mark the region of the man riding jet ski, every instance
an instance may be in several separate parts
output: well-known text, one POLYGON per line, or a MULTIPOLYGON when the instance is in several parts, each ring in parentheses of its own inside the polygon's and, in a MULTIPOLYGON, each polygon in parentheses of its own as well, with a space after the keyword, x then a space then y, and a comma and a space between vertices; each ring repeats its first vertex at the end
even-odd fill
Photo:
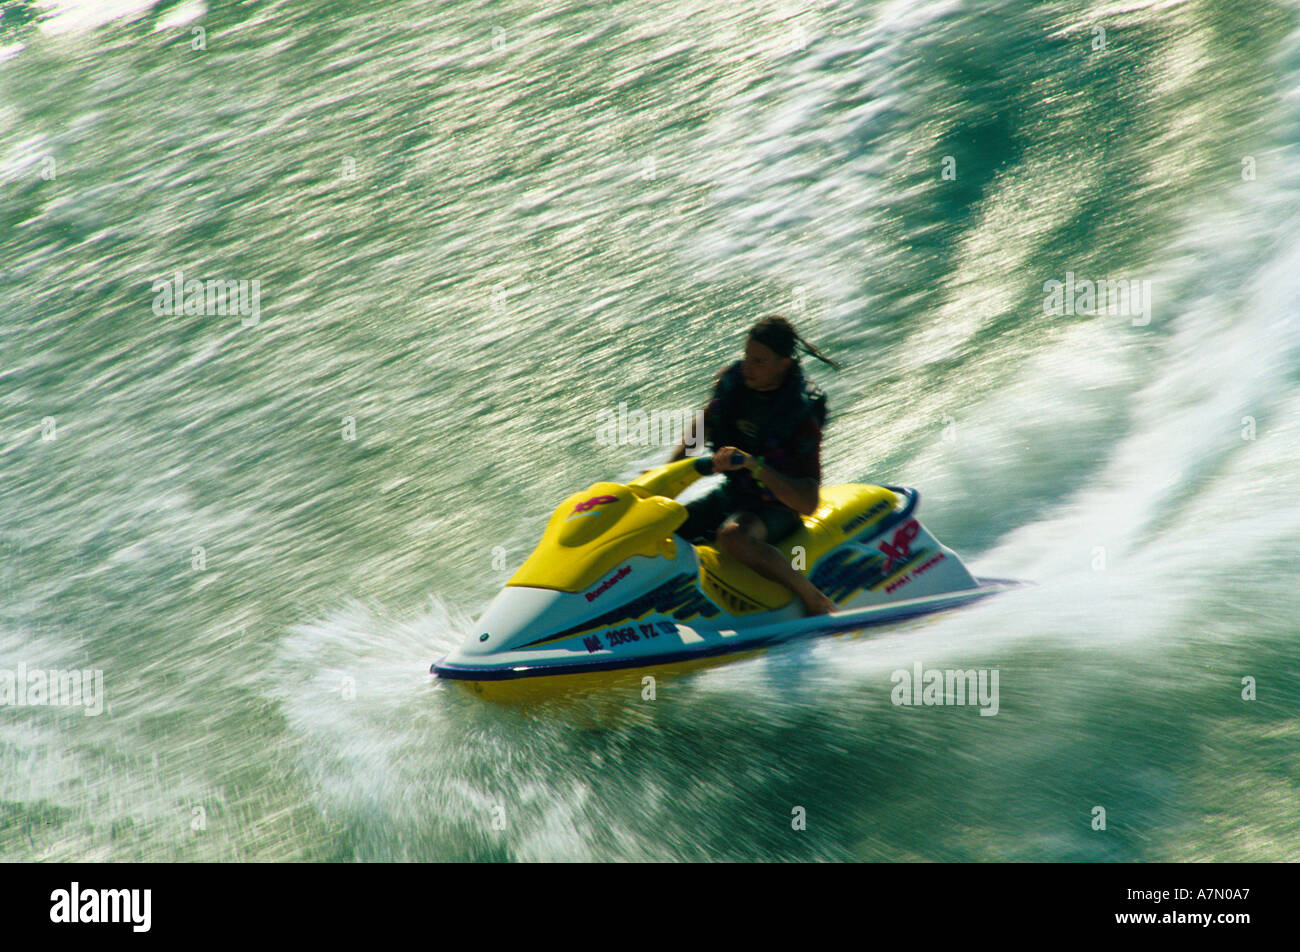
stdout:
MULTIPOLYGON (((764 577, 788 587, 801 599, 809 615, 831 614, 838 606, 792 565, 773 544, 802 526, 800 515, 811 516, 819 505, 821 435, 826 421, 826 396, 812 380, 805 377, 795 353, 796 345, 837 370, 839 366, 802 339, 785 317, 771 316, 759 321, 748 333, 743 359, 720 371, 704 415, 705 442, 713 451, 713 471, 727 474, 727 482, 706 496, 687 504, 688 517, 675 534, 689 542, 712 539, 717 548, 764 577)), ((689 433, 668 462, 685 458, 689 433)))
POLYGON ((976 579, 953 551, 940 543, 918 520, 919 493, 914 488, 858 484, 820 486, 819 445, 825 418, 825 395, 803 375, 794 356, 796 343, 829 364, 780 317, 762 320, 748 335, 744 359, 720 373, 703 422, 713 455, 685 458, 685 439, 672 460, 625 483, 599 481, 558 502, 536 547, 483 612, 460 644, 430 669, 442 678, 468 683, 482 695, 513 683, 566 691, 579 688, 573 677, 603 677, 618 670, 702 663, 800 637, 886 625, 965 605, 1016 585, 1012 580, 976 579), (726 473, 727 485, 686 507, 675 497, 714 470, 726 473), (717 545, 698 540, 715 530, 717 545))

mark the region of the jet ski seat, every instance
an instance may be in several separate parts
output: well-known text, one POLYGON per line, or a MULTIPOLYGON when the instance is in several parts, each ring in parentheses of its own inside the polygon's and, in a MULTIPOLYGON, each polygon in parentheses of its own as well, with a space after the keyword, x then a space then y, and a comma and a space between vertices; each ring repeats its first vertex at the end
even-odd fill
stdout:
MULTIPOLYGON (((802 517, 803 526, 774 544, 786 559, 807 572, 824 555, 867 528, 880 522, 894 512, 899 496, 885 487, 858 484, 821 486, 819 506, 812 515, 802 517), (801 546, 801 561, 796 564, 795 559, 801 546)), ((764 577, 710 545, 697 545, 701 569, 701 586, 707 595, 735 614, 774 610, 788 604, 795 596, 788 588, 764 577)))

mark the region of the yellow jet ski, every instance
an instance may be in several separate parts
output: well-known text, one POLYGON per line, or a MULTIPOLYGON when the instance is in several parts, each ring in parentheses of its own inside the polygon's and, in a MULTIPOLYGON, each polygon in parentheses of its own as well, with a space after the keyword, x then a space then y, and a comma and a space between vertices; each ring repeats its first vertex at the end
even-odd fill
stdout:
POLYGON ((562 680, 574 675, 684 663, 764 647, 799 636, 869 628, 960 606, 1020 584, 1009 580, 974 578, 954 552, 938 542, 915 517, 920 495, 912 488, 855 484, 821 487, 819 508, 795 532, 773 544, 842 610, 828 615, 808 616, 794 594, 709 545, 692 545, 673 534, 687 517, 686 507, 673 498, 713 469, 711 457, 686 458, 649 471, 628 483, 599 482, 567 498, 553 512, 539 545, 489 605, 463 644, 430 668, 440 678, 467 681, 480 690, 490 682, 545 678, 562 680))

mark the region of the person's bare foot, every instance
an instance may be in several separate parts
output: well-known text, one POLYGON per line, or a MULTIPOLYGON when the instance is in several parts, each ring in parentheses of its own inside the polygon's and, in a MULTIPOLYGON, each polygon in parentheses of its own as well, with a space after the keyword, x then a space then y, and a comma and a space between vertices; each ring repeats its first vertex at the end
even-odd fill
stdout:
POLYGON ((805 598, 805 605, 807 616, 817 616, 831 614, 835 612, 839 606, 828 597, 819 592, 818 594, 819 598, 805 598))

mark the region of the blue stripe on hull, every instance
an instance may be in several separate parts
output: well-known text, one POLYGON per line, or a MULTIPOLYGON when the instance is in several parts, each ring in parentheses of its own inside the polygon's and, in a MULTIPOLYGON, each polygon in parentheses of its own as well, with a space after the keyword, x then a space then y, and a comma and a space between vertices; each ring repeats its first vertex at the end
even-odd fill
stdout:
POLYGON ((955 604, 936 604, 932 602, 913 605, 898 605, 896 611, 865 619, 853 618, 851 612, 845 613, 846 617, 829 616, 826 625, 818 625, 808 632, 781 633, 681 650, 660 655, 603 659, 569 663, 518 664, 508 667, 476 667, 434 664, 429 672, 448 680, 498 681, 524 678, 578 674, 671 664, 767 647, 806 634, 814 636, 876 627, 963 606, 1023 583, 999 579, 982 579, 978 589, 965 593, 949 593, 960 600, 955 604))

